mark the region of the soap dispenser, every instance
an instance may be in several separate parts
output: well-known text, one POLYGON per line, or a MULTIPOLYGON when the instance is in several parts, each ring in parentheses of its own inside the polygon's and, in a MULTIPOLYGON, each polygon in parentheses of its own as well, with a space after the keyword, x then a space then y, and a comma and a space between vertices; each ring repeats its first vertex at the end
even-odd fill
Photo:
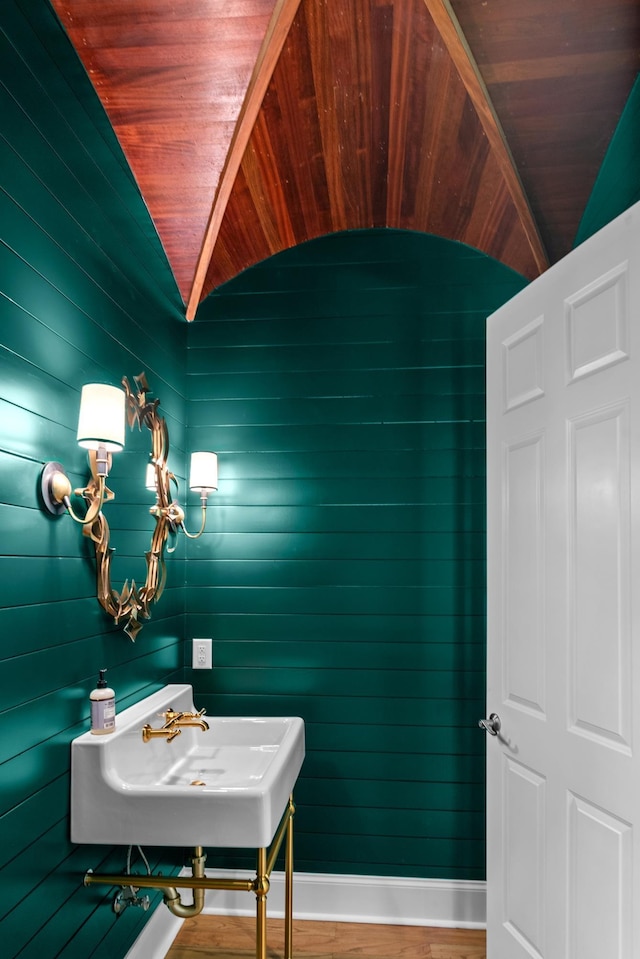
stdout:
POLYGON ((115 692, 107 684, 105 677, 106 669, 100 669, 97 687, 90 693, 91 717, 91 734, 102 735, 112 733, 115 729, 115 692))

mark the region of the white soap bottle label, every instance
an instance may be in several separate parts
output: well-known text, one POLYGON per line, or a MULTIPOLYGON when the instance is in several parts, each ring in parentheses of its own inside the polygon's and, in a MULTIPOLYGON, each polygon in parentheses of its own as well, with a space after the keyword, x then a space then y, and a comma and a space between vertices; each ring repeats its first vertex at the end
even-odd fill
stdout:
POLYGON ((112 731, 115 727, 115 699, 109 699, 107 700, 91 700, 91 723, 92 731, 112 731))

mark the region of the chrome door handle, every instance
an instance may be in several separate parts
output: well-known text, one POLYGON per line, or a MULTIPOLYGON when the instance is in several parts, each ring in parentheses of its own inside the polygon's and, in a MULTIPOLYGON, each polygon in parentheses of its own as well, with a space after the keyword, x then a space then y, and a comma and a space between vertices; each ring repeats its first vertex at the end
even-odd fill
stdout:
POLYGON ((488 719, 481 719, 477 725, 482 728, 488 733, 493 736, 497 736, 501 728, 501 720, 497 713, 491 713, 488 719))

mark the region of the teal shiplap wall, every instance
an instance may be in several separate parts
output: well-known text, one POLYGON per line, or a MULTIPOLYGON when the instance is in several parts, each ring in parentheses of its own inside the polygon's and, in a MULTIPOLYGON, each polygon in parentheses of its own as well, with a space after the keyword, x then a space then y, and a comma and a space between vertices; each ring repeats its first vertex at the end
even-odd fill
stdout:
POLYGON ((296 867, 301 871, 466 879, 484 878, 484 740, 476 728, 485 706, 485 472, 484 361, 486 316, 525 285, 525 280, 485 256, 460 245, 424 235, 382 230, 333 235, 284 253, 234 279, 203 304, 188 335, 188 446, 219 450, 221 486, 210 505, 207 534, 191 545, 187 567, 187 635, 214 637, 214 671, 188 673, 209 713, 296 714, 306 719, 307 758, 297 790, 296 867))
MULTIPOLYGON (((123 957, 147 916, 133 909, 116 920, 107 889, 84 889, 80 883, 86 868, 122 869, 125 851, 73 846, 68 838, 69 740, 88 728, 88 695, 100 667, 106 666, 122 707, 183 674, 184 559, 173 563, 164 601, 134 647, 97 605, 89 541, 68 517, 50 518, 38 505, 38 484, 43 461, 57 458, 68 468, 73 485, 84 485, 87 460, 74 441, 81 384, 95 379, 114 383, 145 370, 168 418, 177 470, 183 472, 185 414, 185 324, 180 322, 179 300, 155 233, 109 126, 47 2, 4 0, 0 14, 0 529, 0 952, 4 959, 123 957)), ((145 459, 143 437, 133 437, 140 450, 114 457, 111 483, 118 499, 107 509, 122 576, 144 577, 144 551, 149 545, 150 525, 142 484, 127 475, 128 465, 145 459)), ((155 864, 163 854, 152 849, 155 864)))

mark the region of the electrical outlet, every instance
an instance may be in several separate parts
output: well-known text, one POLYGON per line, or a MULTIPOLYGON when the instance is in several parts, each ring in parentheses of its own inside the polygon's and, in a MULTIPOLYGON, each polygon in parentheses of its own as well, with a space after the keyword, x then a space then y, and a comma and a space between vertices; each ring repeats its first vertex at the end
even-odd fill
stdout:
POLYGON ((212 669, 213 664, 212 659, 212 638, 194 638, 192 649, 192 669, 212 669))

